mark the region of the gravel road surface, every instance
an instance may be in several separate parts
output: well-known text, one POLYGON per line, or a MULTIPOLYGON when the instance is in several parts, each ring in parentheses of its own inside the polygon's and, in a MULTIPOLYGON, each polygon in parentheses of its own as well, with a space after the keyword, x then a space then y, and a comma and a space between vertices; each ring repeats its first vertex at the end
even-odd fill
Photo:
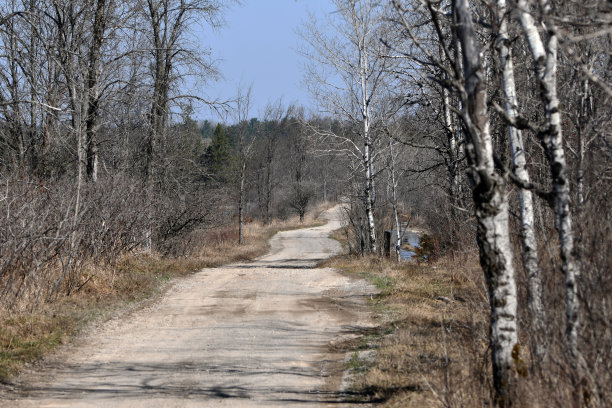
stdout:
POLYGON ((275 406, 300 407, 351 406, 343 401, 342 382, 343 354, 332 351, 330 344, 350 338, 369 325, 364 301, 376 290, 363 281, 350 279, 329 268, 315 268, 319 261, 341 251, 340 245, 328 237, 329 232, 339 227, 339 209, 335 208, 324 213, 329 222, 323 226, 278 233, 271 241, 271 253, 253 262, 203 270, 188 278, 177 280, 163 297, 147 307, 107 322, 58 352, 40 366, 17 379, 13 391, 4 391, 0 397, 0 407, 261 407, 275 406))

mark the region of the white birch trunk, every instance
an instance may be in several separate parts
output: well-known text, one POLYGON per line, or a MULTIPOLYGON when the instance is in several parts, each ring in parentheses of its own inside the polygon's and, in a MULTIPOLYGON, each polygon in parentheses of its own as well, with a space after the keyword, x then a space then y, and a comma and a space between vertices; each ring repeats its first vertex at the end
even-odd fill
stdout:
POLYGON ((490 339, 496 404, 500 406, 510 406, 516 389, 517 378, 516 365, 519 358, 517 315, 517 294, 508 224, 508 204, 502 178, 495 171, 493 157, 493 149, 487 110, 485 78, 478 44, 469 9, 468 0, 456 0, 457 36, 461 44, 463 59, 465 93, 464 98, 464 107, 467 111, 464 117, 466 144, 477 222, 477 238, 480 255, 480 261, 487 281, 490 305, 490 339))
POLYGON ((449 162, 450 189, 451 197, 458 197, 459 193, 459 182, 457 168, 458 164, 457 137, 457 130, 452 118, 450 97, 448 89, 444 88, 443 91, 443 102, 445 126, 447 130, 447 135, 449 146, 449 162))
MULTIPOLYGON (((556 226, 560 239, 562 267, 565 278, 566 306, 567 325, 566 332, 570 354, 575 368, 579 368, 578 360, 582 360, 578 347, 578 338, 580 321, 579 316, 580 305, 578 295, 578 280, 580 273, 580 269, 574 257, 574 239, 572 227, 572 216, 570 206, 569 180, 567 176, 567 168, 563 146, 562 129, 556 78, 557 64, 558 39, 555 28, 551 21, 547 21, 548 41, 545 48, 544 44, 540 37, 532 16, 527 12, 528 6, 527 0, 519 0, 518 4, 519 14, 519 19, 535 64, 537 78, 540 85, 542 100, 545 106, 545 111, 548 122, 548 130, 540 135, 541 143, 545 150, 551 171, 553 186, 556 226)), ((542 0, 541 5, 545 14, 549 12, 549 4, 542 0)))
POLYGON ((376 254, 377 248, 374 211, 374 193, 372 165, 372 150, 370 130, 370 98, 368 86, 368 60, 365 40, 361 38, 359 48, 360 77, 361 87, 361 109, 363 126, 362 130, 364 143, 363 161, 365 173, 365 202, 369 239, 369 251, 376 254))
MULTIPOLYGON (((519 188, 518 195, 520 210, 523 265, 528 279, 528 301, 532 321, 539 336, 543 336, 545 332, 545 315, 542 303, 542 291, 541 274, 538 263, 538 251, 534 226, 533 194, 528 190, 519 188)), ((516 118, 518 103, 516 92, 512 54, 509 42, 506 13, 507 13, 506 0, 497 0, 497 8, 499 27, 497 45, 502 73, 502 83, 505 99, 505 111, 510 118, 516 118)), ((526 185, 530 183, 530 177, 526 167, 526 161, 524 145, 521 132, 513 126, 508 126, 508 133, 515 175, 526 185)), ((545 342, 536 340, 535 345, 536 355, 542 359, 545 354, 545 342)))
POLYGON ((398 211, 397 206, 397 204, 394 204, 393 208, 394 212, 394 216, 396 232, 395 243, 395 250, 397 262, 401 262, 401 230, 400 232, 401 225, 399 221, 398 211))
POLYGON ((401 253, 400 249, 401 243, 401 232, 400 230, 401 226, 399 220, 398 208, 397 195, 397 183, 395 171, 396 171, 395 163, 395 159, 392 141, 390 137, 389 142, 390 166, 389 170, 390 174, 391 193, 392 205, 394 215, 395 229, 396 233, 394 250, 395 250, 397 262, 401 262, 401 253))

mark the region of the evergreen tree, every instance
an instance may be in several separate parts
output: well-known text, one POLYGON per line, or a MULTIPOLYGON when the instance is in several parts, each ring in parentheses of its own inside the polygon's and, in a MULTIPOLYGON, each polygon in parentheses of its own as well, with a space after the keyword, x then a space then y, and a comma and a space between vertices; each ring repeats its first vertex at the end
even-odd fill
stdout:
POLYGON ((215 129, 212 124, 208 120, 204 120, 199 130, 200 130, 200 135, 201 133, 203 139, 212 139, 213 134, 215 129))
POLYGON ((208 168, 209 177, 220 182, 228 182, 231 177, 233 165, 232 149, 230 142, 222 125, 218 124, 215 129, 211 142, 206 151, 206 161, 208 168))

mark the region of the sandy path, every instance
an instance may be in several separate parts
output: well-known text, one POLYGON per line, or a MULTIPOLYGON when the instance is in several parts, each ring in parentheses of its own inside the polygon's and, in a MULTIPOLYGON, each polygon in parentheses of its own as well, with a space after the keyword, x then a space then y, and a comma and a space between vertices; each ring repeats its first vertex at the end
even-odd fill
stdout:
POLYGON ((272 252, 254 262, 204 270, 188 278, 180 280, 155 304, 121 319, 112 320, 82 339, 57 361, 48 363, 44 369, 24 376, 13 393, 2 395, 0 406, 13 407, 227 407, 297 406, 301 407, 344 406, 336 403, 341 396, 338 392, 342 355, 329 353, 329 343, 350 335, 367 323, 363 298, 374 290, 362 281, 349 279, 330 269, 315 269, 316 262, 340 251, 338 243, 326 237, 328 233, 339 226, 337 209, 326 212, 329 223, 325 226, 279 233, 271 240, 272 252))

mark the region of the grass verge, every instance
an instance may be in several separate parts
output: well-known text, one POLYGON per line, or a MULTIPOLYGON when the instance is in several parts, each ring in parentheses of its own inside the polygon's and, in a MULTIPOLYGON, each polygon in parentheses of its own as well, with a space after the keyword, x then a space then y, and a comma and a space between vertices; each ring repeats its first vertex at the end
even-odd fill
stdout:
POLYGON ((362 338, 345 343, 343 351, 351 356, 346 368, 353 373, 352 388, 349 393, 361 401, 376 402, 385 407, 480 406, 490 398, 483 394, 487 365, 487 334, 486 299, 483 293, 477 259, 469 258, 458 260, 441 259, 434 264, 400 263, 373 257, 344 256, 329 259, 323 266, 335 268, 349 275, 361 277, 373 283, 381 292, 371 303, 374 318, 378 324, 376 329, 363 334, 362 338))
POLYGON ((267 226, 254 222, 245 225, 245 245, 236 245, 237 232, 235 227, 222 227, 201 232, 196 238, 195 250, 191 256, 170 259, 152 255, 125 255, 112 266, 92 268, 81 275, 84 283, 81 290, 69 296, 62 297, 30 310, 26 305, 20 310, 0 310, 0 383, 7 383, 25 366, 30 365, 61 344, 66 343, 89 324, 129 310, 144 301, 154 298, 162 293, 172 279, 189 275, 207 267, 215 267, 234 262, 244 262, 265 254, 268 250, 268 240, 279 231, 325 224, 319 215, 327 206, 323 205, 311 211, 302 224, 297 217, 282 221, 275 220, 267 226))

